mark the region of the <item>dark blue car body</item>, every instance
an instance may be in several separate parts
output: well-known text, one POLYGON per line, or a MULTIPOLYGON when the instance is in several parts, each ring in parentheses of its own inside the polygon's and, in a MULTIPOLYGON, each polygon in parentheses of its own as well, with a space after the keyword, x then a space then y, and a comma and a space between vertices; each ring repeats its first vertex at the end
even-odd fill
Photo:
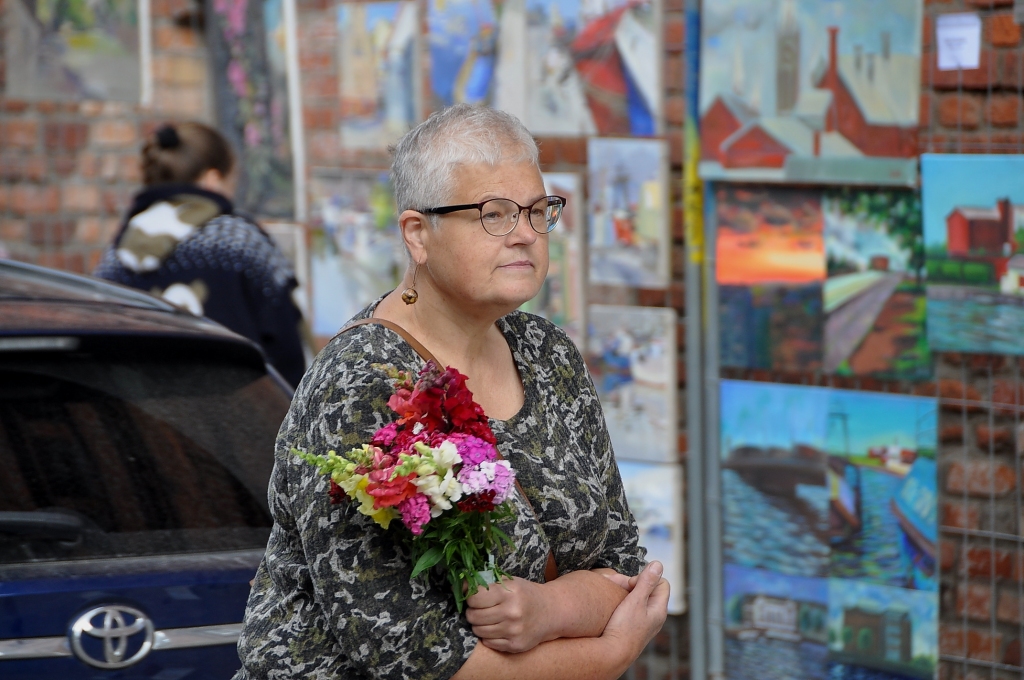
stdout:
POLYGON ((254 344, 206 320, 193 317, 149 296, 91 279, 0 261, 0 677, 4 679, 147 678, 162 680, 230 678, 240 666, 235 647, 253 575, 263 555, 271 524, 266 495, 276 433, 291 394, 254 344))

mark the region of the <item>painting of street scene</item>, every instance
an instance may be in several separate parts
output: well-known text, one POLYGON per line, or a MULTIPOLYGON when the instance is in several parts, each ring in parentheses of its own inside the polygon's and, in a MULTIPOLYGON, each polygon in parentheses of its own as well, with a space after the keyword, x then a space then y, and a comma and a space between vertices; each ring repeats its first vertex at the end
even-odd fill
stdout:
POLYGON ((457 103, 492 104, 495 71, 498 57, 498 27, 496 14, 491 0, 429 0, 427 17, 430 66, 431 109, 437 109, 457 103))
POLYGON ((716 189, 714 211, 717 223, 716 274, 719 289, 720 337, 721 362, 723 366, 799 371, 820 369, 823 355, 823 324, 822 289, 826 275, 826 264, 820 192, 806 189, 748 187, 741 185, 724 185, 716 189))
POLYGON ((676 311, 663 308, 602 305, 589 305, 587 318, 588 324, 586 360, 600 399, 617 460, 631 460, 672 463, 678 460, 677 443, 676 311))
POLYGON ((826 192, 823 199, 824 227, 828 277, 824 285, 824 306, 825 318, 823 371, 842 375, 871 375, 912 379, 927 377, 930 371, 930 356, 925 327, 926 302, 924 289, 925 265, 920 194, 911 190, 869 190, 844 189, 826 192))
POLYGON ((346 38, 339 41, 340 99, 340 136, 342 147, 350 149, 385 149, 419 121, 420 100, 419 95, 421 81, 417 56, 420 21, 416 2, 396 2, 342 3, 337 7, 338 33, 346 38))
POLYGON ((585 260, 585 232, 583 226, 583 213, 584 205, 582 176, 575 173, 543 173, 546 193, 566 198, 567 202, 556 227, 549 235, 549 264, 547 276, 541 289, 535 298, 522 306, 522 310, 540 315, 554 323, 564 330, 579 348, 584 348, 586 296, 585 260))
POLYGON ((933 679, 938 663, 938 595, 934 592, 925 592, 833 578, 828 580, 828 679, 833 680, 900 680, 906 678, 933 679))
POLYGON ((829 574, 833 577, 931 591, 937 591, 937 490, 936 486, 937 404, 934 398, 835 390, 828 392, 827 434, 824 447, 828 455, 829 521, 831 553, 829 574))
POLYGON ((142 76, 140 68, 139 3, 135 0, 8 0, 0 14, 4 22, 5 64, 5 96, 12 99, 44 100, 113 100, 140 103, 142 76))
POLYGON ((353 316, 364 307, 395 287, 404 273, 407 260, 397 223, 393 195, 387 172, 376 170, 338 170, 314 168, 310 182, 312 237, 310 267, 312 285, 313 333, 322 343, 327 341, 353 316))
POLYGON ((828 650, 828 579, 784 575, 760 569, 753 569, 726 563, 724 567, 723 593, 725 613, 725 675, 730 680, 789 680, 793 679, 822 680, 826 679, 828 650))
POLYGON ((939 351, 1010 354, 1022 354, 1020 339, 1024 334, 1024 187, 1019 180, 1024 168, 1024 156, 951 156, 925 153, 922 157, 922 194, 927 274, 927 330, 932 349, 939 351))
POLYGON ((670 229, 668 209, 668 147, 664 140, 652 140, 590 138, 588 142, 589 208, 589 279, 591 284, 601 284, 640 287, 667 287, 669 280, 670 244, 670 229))
POLYGON ((754 569, 763 569, 790 576, 827 577, 829 566, 829 491, 826 485, 827 458, 824 450, 828 418, 828 389, 822 388, 727 380, 721 383, 720 443, 722 456, 723 552, 726 563, 754 569))
POLYGON ((567 136, 600 135, 650 136, 661 132, 662 90, 660 3, 649 0, 610 0, 598 3, 587 0, 507 0, 502 4, 499 61, 494 105, 518 116, 534 134, 567 136))
POLYGON ((718 0, 703 7, 700 86, 701 172, 705 178, 757 181, 789 181, 913 185, 916 179, 916 166, 923 0, 718 0))
POLYGON ((646 560, 659 560, 664 568, 663 577, 668 580, 671 588, 668 610, 670 614, 683 614, 686 608, 684 572, 684 503, 683 468, 678 464, 641 463, 619 459, 617 464, 630 510, 636 520, 639 532, 639 544, 647 549, 646 560))

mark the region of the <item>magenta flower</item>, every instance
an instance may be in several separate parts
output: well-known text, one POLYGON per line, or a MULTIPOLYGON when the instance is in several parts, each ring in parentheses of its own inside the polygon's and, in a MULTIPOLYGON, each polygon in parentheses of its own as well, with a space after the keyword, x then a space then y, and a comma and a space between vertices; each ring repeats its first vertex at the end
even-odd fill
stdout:
POLYGON ((398 509, 401 514, 403 523, 408 527, 412 534, 420 536, 423 532, 423 526, 430 521, 431 517, 429 504, 426 496, 422 494, 416 494, 404 500, 397 505, 398 509))
POLYGON ((497 459, 497 450, 493 445, 475 436, 461 433, 453 433, 447 437, 455 444, 464 464, 468 466, 476 466, 485 461, 493 461, 497 459))

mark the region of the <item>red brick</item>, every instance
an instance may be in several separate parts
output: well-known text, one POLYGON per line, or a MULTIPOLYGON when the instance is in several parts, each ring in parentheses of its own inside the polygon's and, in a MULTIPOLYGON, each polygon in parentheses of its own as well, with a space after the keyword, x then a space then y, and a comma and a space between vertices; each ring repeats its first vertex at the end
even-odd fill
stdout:
POLYGON ((42 187, 33 185, 19 184, 12 188, 10 197, 11 209, 17 215, 31 216, 42 214, 52 214, 57 212, 59 207, 59 194, 57 188, 52 186, 42 187))
POLYGON ((956 501, 945 501, 942 506, 942 525, 955 528, 966 529, 978 529, 980 525, 980 512, 978 508, 970 504, 966 504, 956 501))
POLYGON ((1020 50, 1003 50, 997 55, 998 70, 997 85, 1014 90, 1020 90, 1022 86, 1021 62, 1022 56, 1020 50))
POLYGON ((986 497, 991 495, 1000 496, 1008 493, 1016 487, 1016 477, 1012 468, 1004 463, 996 461, 982 460, 971 460, 966 462, 958 461, 951 464, 948 473, 946 483, 946 489, 948 493, 963 493, 966 489, 967 495, 986 497))
POLYGON ((559 140, 560 158, 563 163, 581 166, 586 164, 587 160, 587 144, 585 138, 563 138, 559 140))
POLYGON ((968 584, 964 586, 960 586, 957 590, 956 611, 958 616, 965 616, 969 619, 985 622, 990 621, 992 610, 992 588, 986 585, 976 584, 968 584))
POLYGON ((685 117, 685 103, 682 95, 673 95, 666 98, 664 105, 665 117, 666 122, 671 125, 683 125, 685 117))
POLYGON ((206 99, 205 88, 198 86, 178 86, 166 85, 155 89, 153 105, 154 109, 162 113, 178 117, 189 118, 197 118, 203 115, 206 99))
POLYGON ((938 112, 940 124, 946 127, 971 130, 977 128, 981 121, 981 101, 980 97, 966 94, 945 95, 940 99, 938 112))
POLYGON ((303 106, 303 112, 304 122, 306 130, 313 129, 331 129, 338 124, 337 115, 337 108, 333 106, 303 106))
POLYGON ((142 177, 139 154, 124 154, 118 157, 118 178, 122 181, 132 184, 140 184, 142 177))
POLYGON ((1015 437, 1011 426, 990 426, 984 423, 978 423, 975 428, 977 446, 987 452, 990 448, 995 451, 1008 452, 1013 450, 1014 441, 1015 437))
POLYGON ((24 120, 16 119, 0 123, 0 146, 27 149, 35 148, 38 138, 38 124, 33 120, 24 120))
POLYGON ((963 426, 959 424, 942 425, 939 430, 939 441, 946 444, 955 443, 961 443, 963 440, 963 426))
POLYGON ((13 242, 22 242, 27 240, 28 230, 28 224, 23 220, 17 220, 9 218, 0 218, 0 241, 13 242))
POLYGON ((1020 43, 1021 35, 1020 27, 1014 20, 1012 14, 1006 13, 994 15, 987 18, 986 25, 987 31, 990 42, 995 46, 1000 47, 1011 47, 1016 46, 1020 43))
POLYGON ((157 50, 192 50, 196 48, 198 43, 196 32, 188 28, 181 27, 171 24, 161 24, 154 27, 153 35, 154 45, 157 50))
POLYGON ((119 154, 108 153, 100 156, 99 175, 101 179, 108 182, 112 182, 117 179, 119 167, 119 154))
POLYGON ((334 75, 330 74, 325 75, 321 74, 304 74, 302 84, 304 97, 315 99, 335 101, 339 95, 339 89, 338 80, 334 75))
POLYGON ((674 18, 664 21, 664 30, 663 34, 664 40, 664 47, 666 51, 678 51, 683 49, 685 38, 685 28, 683 20, 679 18, 674 18))
POLYGON ((981 9, 991 9, 1001 7, 1006 7, 1013 6, 1015 0, 966 0, 966 3, 971 6, 981 9))
POLYGON ((1020 104, 1020 99, 1019 95, 1003 95, 995 94, 987 101, 986 108, 986 117, 992 126, 999 127, 1015 127, 1019 124, 1020 104))
POLYGON ((670 91, 682 91, 684 87, 684 64, 681 56, 673 55, 668 55, 664 58, 663 69, 664 89, 670 91))
POLYGON ((1003 663, 1008 665, 1017 666, 1021 666, 1021 641, 1018 637, 1009 641, 1006 646, 1003 657, 1003 663))
POLYGON ((303 74, 315 71, 330 71, 333 65, 332 52, 321 52, 302 50, 299 56, 299 63, 300 69, 303 74))
POLYGON ((962 556, 961 569, 961 574, 970 577, 1013 579, 1016 574, 1014 553, 1004 550, 993 551, 987 548, 975 546, 965 546, 962 556))
POLYGON ((100 206, 100 194, 98 189, 95 185, 72 184, 66 184, 62 187, 61 198, 62 209, 66 212, 94 212, 98 210, 100 206))
POLYGON ((1003 588, 999 594, 996 606, 996 615, 997 619, 1005 623, 1018 624, 1021 622, 1021 601, 1016 591, 1008 588, 1003 588))
POLYGON ((132 122, 116 120, 103 120, 92 124, 91 135, 93 143, 99 147, 114 148, 123 148, 135 145, 138 140, 136 125, 132 122))
POLYGON ((974 402, 966 405, 966 411, 971 412, 977 412, 983 410, 979 403, 982 399, 982 395, 977 389, 958 380, 952 379, 942 379, 935 383, 925 383, 918 386, 913 390, 914 394, 924 396, 939 396, 942 409, 960 412, 965 406, 961 401, 974 402))
POLYGON ((75 227, 74 222, 67 220, 45 220, 40 219, 28 221, 28 241, 34 245, 52 248, 61 247, 72 237, 75 227))
POLYGON ((99 170, 99 158, 95 154, 89 153, 83 153, 78 156, 78 173, 82 179, 91 179, 97 177, 99 170))
POLYGON ((82 123, 46 123, 44 130, 44 145, 49 150, 78 151, 88 143, 89 125, 82 123))
POLYGON ((133 193, 132 189, 124 188, 113 188, 100 191, 100 199, 103 213, 116 216, 120 216, 130 203, 133 193))
POLYGON ((84 100, 79 105, 79 112, 83 115, 90 117, 96 117, 101 115, 103 111, 103 102, 96 100, 84 100))
POLYGON ((29 106, 28 102, 17 100, 5 100, 0 102, 0 109, 8 113, 22 113, 28 110, 29 106))
POLYGON ((986 48, 981 50, 979 68, 959 71, 954 70, 946 71, 939 71, 937 61, 937 53, 933 52, 933 58, 930 67, 927 61, 922 60, 922 83, 928 84, 930 76, 932 86, 938 89, 961 89, 986 90, 991 85, 990 81, 994 75, 992 50, 986 48))

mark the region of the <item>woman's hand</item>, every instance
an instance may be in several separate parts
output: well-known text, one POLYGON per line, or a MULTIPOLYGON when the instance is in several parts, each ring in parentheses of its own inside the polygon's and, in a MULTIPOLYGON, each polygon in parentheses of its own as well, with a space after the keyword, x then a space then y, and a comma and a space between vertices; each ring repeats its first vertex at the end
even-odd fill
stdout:
POLYGON ((660 562, 654 561, 649 564, 638 576, 628 579, 626 587, 630 588, 630 592, 613 613, 601 637, 622 645, 626 645, 632 658, 636 658, 661 629, 667 617, 667 607, 670 591, 669 583, 662 578, 663 568, 660 562))
POLYGON ((466 616, 476 636, 488 647, 500 652, 517 653, 528 651, 542 642, 556 638, 549 626, 553 619, 547 609, 551 601, 543 593, 544 585, 511 576, 480 590, 466 600, 467 605, 466 616))

